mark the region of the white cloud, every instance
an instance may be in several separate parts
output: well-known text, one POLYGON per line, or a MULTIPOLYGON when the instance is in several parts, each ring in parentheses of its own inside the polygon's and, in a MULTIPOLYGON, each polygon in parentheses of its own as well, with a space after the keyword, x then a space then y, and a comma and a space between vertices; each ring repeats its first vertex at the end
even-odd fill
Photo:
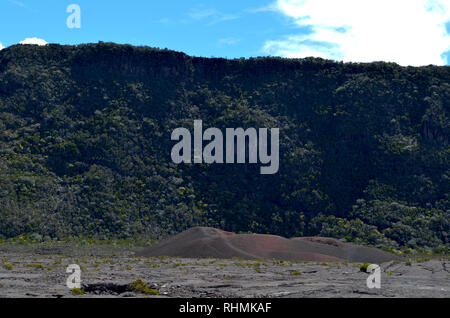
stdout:
POLYGON ((22 8, 26 7, 25 4, 19 1, 13 0, 8 0, 9 2, 20 7, 24 7, 22 8))
POLYGON ((43 46, 48 44, 45 40, 34 37, 32 38, 28 38, 18 43, 21 44, 33 44, 43 46))
POLYGON ((221 46, 228 45, 228 46, 237 44, 241 40, 238 38, 232 37, 229 37, 225 38, 219 39, 217 43, 221 46))
POLYGON ((277 11, 278 9, 277 3, 271 3, 262 7, 253 8, 247 9, 244 11, 251 13, 269 12, 273 11, 277 11))
POLYGON ((450 20, 450 0, 302 0, 276 0, 275 7, 277 11, 292 19, 299 27, 310 27, 313 32, 287 36, 282 39, 266 41, 263 50, 268 54, 290 57, 299 57, 316 56, 338 60, 357 62, 385 61, 398 63, 402 65, 425 65, 432 64, 441 65, 446 64, 442 54, 450 49, 450 37, 446 30, 445 23, 450 20))
POLYGON ((192 19, 199 20, 219 14, 218 13, 216 10, 212 9, 192 9, 189 13, 189 15, 192 19))
POLYGON ((0 50, 4 49, 4 47, 0 41, 0 50))
POLYGON ((162 19, 155 20, 154 23, 162 24, 166 24, 170 23, 170 22, 169 18, 160 18, 162 19))
POLYGON ((213 9, 200 9, 202 10, 196 9, 192 9, 189 13, 189 15, 192 19, 199 20, 212 16, 217 14, 217 11, 213 9))
POLYGON ((191 19, 198 20, 203 20, 208 19, 209 23, 207 24, 208 26, 216 24, 222 22, 238 19, 240 16, 239 14, 226 14, 216 10, 217 9, 192 9, 188 14, 191 19))

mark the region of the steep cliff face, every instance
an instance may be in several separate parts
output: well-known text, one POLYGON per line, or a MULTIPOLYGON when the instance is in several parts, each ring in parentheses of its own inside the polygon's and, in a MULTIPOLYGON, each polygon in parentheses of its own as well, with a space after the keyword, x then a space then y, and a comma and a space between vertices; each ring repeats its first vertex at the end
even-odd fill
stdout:
POLYGON ((7 237, 35 233, 48 238, 75 236, 126 238, 133 237, 154 238, 181 231, 195 225, 215 226, 232 231, 250 231, 288 236, 315 235, 330 236, 396 248, 400 246, 446 248, 449 243, 449 156, 448 152, 450 75, 449 67, 406 68, 387 63, 347 64, 311 58, 305 59, 260 58, 232 60, 191 57, 182 53, 145 47, 101 43, 75 46, 50 45, 43 47, 22 45, 0 50, 0 235, 7 237), (202 119, 205 127, 229 128, 280 128, 280 170, 275 176, 260 176, 259 165, 174 165, 171 160, 171 132, 178 127, 192 128, 195 119, 202 119))
MULTIPOLYGON (((422 126, 422 136, 430 140, 439 144, 448 145, 450 136, 450 118, 448 114, 448 104, 446 109, 439 100, 428 109, 423 119, 422 126)), ((449 89, 448 90, 441 92, 446 95, 444 97, 446 101, 450 100, 449 89)), ((432 103, 431 98, 428 98, 427 101, 432 103)))

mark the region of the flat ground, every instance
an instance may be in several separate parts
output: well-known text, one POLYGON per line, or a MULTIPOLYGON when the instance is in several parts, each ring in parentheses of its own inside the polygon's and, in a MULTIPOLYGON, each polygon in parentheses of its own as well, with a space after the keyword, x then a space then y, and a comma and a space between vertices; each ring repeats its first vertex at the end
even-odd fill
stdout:
POLYGON ((394 261, 381 264, 381 289, 370 289, 365 285, 368 274, 360 271, 360 263, 343 263, 291 262, 285 261, 200 258, 196 259, 169 257, 135 257, 133 251, 124 247, 110 246, 72 246, 71 245, 0 245, 0 297, 240 297, 412 297, 450 297, 450 259, 421 260, 410 263, 394 261), (82 270, 81 277, 85 291, 84 295, 74 296, 66 285, 67 276, 66 267, 70 264, 79 264, 82 270), (160 295, 154 296, 128 291, 127 286, 138 279, 142 279, 149 287, 158 291, 160 295))

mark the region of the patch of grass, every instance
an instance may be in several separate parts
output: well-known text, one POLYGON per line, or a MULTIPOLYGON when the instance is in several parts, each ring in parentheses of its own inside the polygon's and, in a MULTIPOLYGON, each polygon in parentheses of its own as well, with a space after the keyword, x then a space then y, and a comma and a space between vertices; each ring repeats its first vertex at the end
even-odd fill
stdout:
POLYGON ((392 276, 392 272, 390 271, 388 271, 387 274, 387 276, 390 276, 388 277, 392 276))
POLYGON ((13 265, 4 263, 3 266, 6 270, 12 270, 13 269, 13 265))
POLYGON ((405 264, 405 265, 410 266, 412 265, 412 263, 411 259, 408 259, 405 264))
POLYGON ((303 274, 299 271, 290 271, 290 275, 293 276, 298 276, 303 274))
POLYGON ((369 265, 368 263, 365 263, 360 266, 360 271, 363 272, 367 272, 367 267, 368 269, 369 265))
POLYGON ((159 293, 157 290, 149 288, 147 284, 140 279, 137 279, 137 280, 129 284, 129 289, 134 292, 145 293, 143 294, 152 295, 159 295, 159 293))
POLYGON ((283 266, 287 266, 287 262, 283 260, 279 260, 275 259, 272 261, 273 265, 283 266))
POLYGON ((32 269, 38 269, 43 270, 46 268, 41 264, 27 264, 26 266, 32 269))
POLYGON ((71 291, 72 295, 76 296, 80 296, 84 295, 84 291, 83 289, 73 288, 71 291))

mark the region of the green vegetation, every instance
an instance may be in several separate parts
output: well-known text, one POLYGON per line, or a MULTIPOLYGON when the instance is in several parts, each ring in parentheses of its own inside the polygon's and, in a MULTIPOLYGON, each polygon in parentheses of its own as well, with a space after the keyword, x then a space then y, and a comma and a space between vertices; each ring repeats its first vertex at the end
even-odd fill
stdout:
POLYGON ((298 276, 302 274, 300 271, 290 271, 290 275, 293 276, 298 276))
POLYGON ((419 263, 426 262, 432 259, 429 257, 417 257, 413 260, 415 260, 415 262, 419 263))
POLYGON ((13 265, 5 263, 2 264, 2 265, 4 269, 8 270, 12 270, 13 269, 13 265))
POLYGON ((83 289, 73 288, 71 291, 72 295, 76 296, 80 296, 84 295, 84 291, 83 289))
POLYGON ((130 282, 129 288, 132 292, 143 293, 149 295, 159 295, 159 293, 157 290, 149 288, 147 284, 140 279, 139 279, 135 281, 131 283, 130 282))
POLYGON ((26 266, 32 269, 36 269, 45 270, 46 268, 41 264, 27 264, 26 266))
POLYGON ((270 233, 285 236, 327 236, 392 250, 447 254, 450 247, 450 163, 449 136, 450 68, 433 66, 416 68, 399 66, 391 63, 347 64, 312 58, 302 59, 258 58, 233 60, 197 58, 173 51, 106 43, 73 46, 48 45, 43 47, 24 45, 12 46, 0 52, 0 240, 14 239, 18 242, 42 242, 78 239, 85 241, 106 240, 135 242, 157 240, 197 225, 212 226, 236 232, 270 233), (259 165, 176 165, 171 162, 171 132, 178 127, 192 128, 194 119, 202 119, 205 128, 250 127, 280 127, 280 172, 271 176, 259 175, 259 165))
POLYGON ((371 264, 365 263, 360 266, 360 271, 363 272, 367 272, 367 270, 370 265, 371 264))

